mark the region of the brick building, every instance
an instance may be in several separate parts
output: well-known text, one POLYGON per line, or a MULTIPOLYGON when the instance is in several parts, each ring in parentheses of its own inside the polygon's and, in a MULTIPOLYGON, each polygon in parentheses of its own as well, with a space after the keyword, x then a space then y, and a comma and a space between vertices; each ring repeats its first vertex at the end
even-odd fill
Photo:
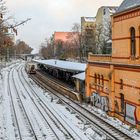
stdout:
POLYGON ((114 116, 125 122, 137 126, 140 130, 140 0, 124 0, 120 6, 117 11, 112 17, 112 55, 97 55, 89 54, 87 67, 86 74, 86 91, 87 99, 90 99, 94 106, 98 107, 107 112, 112 116, 114 116))

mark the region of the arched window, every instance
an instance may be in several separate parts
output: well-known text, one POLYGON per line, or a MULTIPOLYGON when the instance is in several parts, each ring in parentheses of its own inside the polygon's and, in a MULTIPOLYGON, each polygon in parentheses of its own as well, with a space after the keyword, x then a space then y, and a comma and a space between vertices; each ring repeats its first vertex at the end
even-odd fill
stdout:
POLYGON ((135 33, 135 29, 136 28, 132 27, 130 29, 130 34, 131 38, 130 36, 131 42, 131 56, 135 56, 136 54, 136 42, 135 33))

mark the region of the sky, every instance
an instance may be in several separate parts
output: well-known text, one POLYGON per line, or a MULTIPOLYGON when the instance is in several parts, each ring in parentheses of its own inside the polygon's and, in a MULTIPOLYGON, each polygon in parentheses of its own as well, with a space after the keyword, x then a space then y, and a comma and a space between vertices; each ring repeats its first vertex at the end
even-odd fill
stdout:
POLYGON ((123 0, 4 0, 6 1, 6 5, 8 9, 8 14, 14 18, 14 20, 19 21, 19 22, 28 19, 26 18, 31 18, 31 20, 27 22, 27 23, 23 25, 18 27, 18 34, 15 39, 19 39, 25 41, 28 45, 34 49, 32 53, 36 53, 39 49, 40 46, 42 42, 44 42, 45 38, 49 38, 55 31, 71 31, 71 29, 73 25, 73 23, 80 23, 80 17, 84 16, 91 17, 95 17, 97 12, 98 8, 102 6, 119 6, 123 0))

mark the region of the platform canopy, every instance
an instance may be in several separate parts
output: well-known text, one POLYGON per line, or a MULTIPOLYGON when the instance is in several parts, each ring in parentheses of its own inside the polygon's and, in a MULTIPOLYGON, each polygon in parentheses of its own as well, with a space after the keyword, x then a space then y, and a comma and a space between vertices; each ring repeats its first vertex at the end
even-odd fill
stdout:
POLYGON ((66 71, 75 72, 84 72, 86 68, 86 63, 81 63, 75 62, 65 61, 53 59, 48 59, 50 60, 33 60, 34 62, 45 65, 49 67, 56 68, 66 71))
POLYGON ((85 79, 85 72, 84 72, 71 76, 74 78, 84 81, 85 79))

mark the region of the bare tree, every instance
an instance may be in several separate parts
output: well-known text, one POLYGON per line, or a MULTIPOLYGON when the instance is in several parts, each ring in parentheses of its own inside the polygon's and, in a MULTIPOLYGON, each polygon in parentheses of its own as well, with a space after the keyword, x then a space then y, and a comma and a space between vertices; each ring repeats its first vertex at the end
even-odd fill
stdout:
POLYGON ((111 22, 107 21, 106 21, 103 26, 102 24, 96 25, 96 53, 101 54, 110 54, 111 52, 111 48, 112 42, 111 44, 112 40, 111 42, 112 38, 111 40, 112 36, 110 35, 112 35, 111 22))
POLYGON ((19 41, 19 43, 15 45, 16 53, 19 54, 30 54, 33 49, 30 47, 29 48, 29 44, 28 46, 24 41, 19 41))
POLYGON ((95 26, 91 25, 90 26, 84 27, 84 29, 82 31, 82 47, 83 53, 82 53, 84 58, 88 59, 87 58, 89 52, 96 53, 96 47, 95 43, 96 45, 95 41, 96 35, 95 30, 95 26))
POLYGON ((41 57, 42 57, 46 59, 47 57, 47 48, 48 47, 44 46, 43 42, 40 47, 39 53, 41 57))
POLYGON ((24 24, 25 23, 31 19, 27 19, 23 21, 15 23, 14 21, 12 25, 12 19, 13 19, 12 17, 7 15, 8 11, 7 13, 7 7, 5 6, 5 2, 2 0, 0 0, 0 47, 1 59, 2 59, 7 56, 7 51, 9 56, 10 53, 11 56, 14 55, 14 51, 15 49, 13 40, 14 36, 15 33, 17 36, 17 31, 16 27, 17 27, 24 24), (12 31, 11 33, 9 32, 12 31))
POLYGON ((69 44, 68 44, 71 49, 71 50, 73 53, 74 56, 75 54, 75 57, 79 57, 79 58, 81 62, 82 55, 81 40, 81 27, 79 23, 74 23, 72 27, 72 33, 71 31, 68 35, 68 37, 70 40, 69 44))
POLYGON ((103 32, 103 25, 102 24, 98 24, 97 26, 96 24, 96 52, 94 53, 98 53, 96 54, 101 53, 101 51, 103 47, 103 37, 104 39, 103 32))
POLYGON ((53 40, 53 36, 48 39, 45 39, 45 42, 41 44, 40 50, 39 51, 41 56, 46 59, 50 59, 54 57, 54 49, 53 40))

